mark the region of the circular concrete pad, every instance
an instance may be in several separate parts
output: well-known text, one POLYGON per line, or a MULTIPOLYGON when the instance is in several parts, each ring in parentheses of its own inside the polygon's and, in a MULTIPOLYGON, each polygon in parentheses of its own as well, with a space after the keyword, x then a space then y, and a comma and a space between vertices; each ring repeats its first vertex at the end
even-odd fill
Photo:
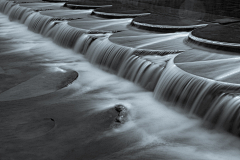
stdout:
POLYGON ((187 31, 190 31, 196 28, 199 28, 207 26, 207 23, 205 22, 191 19, 175 17, 175 16, 166 15, 156 14, 149 14, 151 15, 142 16, 134 18, 131 24, 136 27, 143 29, 150 30, 150 31, 167 32, 187 31))
POLYGON ((240 55, 237 53, 230 52, 216 51, 209 51, 197 50, 193 49, 185 52, 179 55, 174 59, 174 64, 175 62, 176 66, 185 71, 194 75, 218 81, 230 83, 240 84, 240 69, 239 65, 240 61, 240 55))

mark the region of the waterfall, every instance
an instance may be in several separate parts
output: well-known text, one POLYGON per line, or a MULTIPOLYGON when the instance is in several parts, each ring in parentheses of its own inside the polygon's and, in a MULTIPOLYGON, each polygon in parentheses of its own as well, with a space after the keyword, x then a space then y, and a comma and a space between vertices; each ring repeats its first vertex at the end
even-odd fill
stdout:
MULTIPOLYGON (((229 130, 229 128, 239 128, 239 109, 238 111, 240 101, 238 96, 234 98, 228 94, 225 93, 238 93, 240 89, 240 85, 222 82, 217 81, 204 78, 192 75, 178 68, 174 63, 172 59, 168 64, 166 68, 163 72, 154 91, 155 98, 159 100, 164 101, 169 105, 179 107, 181 108, 191 115, 197 115, 205 119, 206 121, 211 122, 217 126, 222 126, 231 132, 235 133, 237 129, 229 130)), ((235 134, 239 134, 238 132, 235 134)))
POLYGON ((28 8, 19 6, 11 2, 5 1, 1 1, 7 6, 2 8, 3 12, 8 14, 11 20, 15 20, 19 21, 27 26, 30 31, 41 34, 46 37, 50 37, 53 41, 59 45, 67 48, 71 48, 75 51, 85 55, 88 60, 92 63, 97 65, 103 69, 107 70, 132 81, 152 91, 156 85, 157 81, 161 74, 164 66, 149 61, 143 58, 139 58, 135 61, 131 60, 134 53, 137 57, 145 55, 161 55, 174 54, 182 51, 163 51, 149 50, 137 49, 126 47, 110 42, 108 38, 113 33, 106 31, 94 31, 77 28, 68 25, 68 21, 63 21, 58 18, 54 18, 49 16, 43 15, 28 8), (134 67, 130 69, 123 66, 139 66, 141 69, 134 69, 134 67), (128 78, 132 76, 135 78, 128 78))
POLYGON ((15 5, 17 5, 11 1, 7 1, 3 0, 4 1, 0 1, 0 10, 2 13, 7 15, 8 13, 9 12, 10 12, 12 7, 15 5))
MULTIPOLYGON (((100 38, 93 37, 88 35, 88 36, 84 35, 84 38, 80 38, 81 41, 85 41, 84 45, 79 45, 81 48, 76 50, 83 52, 90 62, 96 64, 100 67, 115 73, 122 77, 127 79, 151 91, 153 91, 160 76, 165 66, 165 61, 167 61, 171 58, 166 59, 164 56, 161 64, 158 60, 158 63, 154 63, 148 60, 143 57, 138 56, 135 54, 142 55, 146 55, 150 54, 159 55, 167 53, 155 51, 139 50, 133 48, 125 47, 112 43, 108 40, 108 36, 98 35, 100 38), (82 49, 87 46, 87 49, 82 49)), ((175 51, 168 53, 176 53, 175 51)))
POLYGON ((216 127, 221 129, 222 128, 234 134, 235 135, 240 136, 240 96, 235 94, 227 93, 229 94, 223 93, 217 98, 213 101, 213 103, 208 111, 204 117, 204 121, 207 123, 211 122, 212 123, 216 124, 216 127))
POLYGON ((57 44, 63 47, 74 49, 74 51, 83 54, 92 63, 103 69, 116 74, 121 77, 125 78, 141 86, 150 91, 154 91, 154 97, 171 105, 182 108, 190 114, 197 115, 204 118, 204 120, 214 123, 217 126, 224 128, 237 135, 239 135, 239 104, 240 100, 239 96, 228 94, 239 92, 240 86, 235 84, 225 83, 195 76, 185 72, 176 66, 173 61, 174 56, 182 51, 178 50, 161 51, 131 48, 115 44, 109 41, 109 36, 114 33, 107 31, 91 31, 70 26, 67 21, 43 15, 28 8, 20 6, 11 1, 0 0, 0 11, 8 16, 11 21, 15 20, 26 25, 28 29, 34 32, 50 38, 57 44), (159 56, 157 62, 145 57, 145 55, 150 55, 159 56), (174 55, 172 57, 164 57, 168 55, 174 55))
POLYGON ((28 29, 36 33, 41 33, 41 31, 44 32, 42 31, 45 27, 46 29, 49 22, 50 23, 51 19, 52 20, 54 19, 48 16, 44 16, 42 15, 38 12, 35 12, 30 15, 28 17, 24 23, 27 27, 28 25, 28 29))
POLYGON ((57 24, 50 30, 49 35, 53 40, 56 43, 61 46, 69 48, 73 48, 77 40, 84 32, 85 31, 69 26, 66 22, 62 22, 57 24))
POLYGON ((10 21, 15 20, 20 20, 21 18, 25 13, 26 12, 30 11, 31 9, 25 7, 21 7, 18 5, 14 5, 10 10, 8 13, 9 19, 10 21))
POLYGON ((156 85, 158 80, 160 77, 165 65, 164 63, 161 64, 157 63, 157 64, 150 61, 141 57, 134 55, 133 55, 128 58, 128 59, 124 61, 123 65, 121 65, 120 71, 118 75, 125 78, 130 80, 151 91, 153 91, 156 85))
POLYGON ((113 72, 118 73, 119 69, 123 62, 124 61, 125 61, 127 57, 131 55, 133 51, 133 49, 126 47, 121 46, 111 43, 106 37, 102 37, 102 38, 97 39, 91 43, 91 44, 85 54, 85 55, 89 60, 90 62, 98 65, 113 72))

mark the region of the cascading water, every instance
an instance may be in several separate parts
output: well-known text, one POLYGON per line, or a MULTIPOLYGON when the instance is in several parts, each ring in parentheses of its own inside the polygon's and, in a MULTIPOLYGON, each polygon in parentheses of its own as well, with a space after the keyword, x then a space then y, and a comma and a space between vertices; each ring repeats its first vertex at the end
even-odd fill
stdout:
POLYGON ((15 20, 20 20, 24 14, 26 12, 30 11, 30 9, 23 7, 18 6, 20 5, 17 5, 13 6, 9 12, 8 17, 9 15, 9 19, 10 21, 15 20))
MULTIPOLYGON (((7 74, 5 83, 12 80, 10 75, 19 75, 24 84, 29 83, 38 84, 33 81, 26 81, 25 75, 21 77, 21 69, 25 67, 32 67, 37 64, 36 68, 51 68, 57 73, 64 73, 67 67, 76 70, 79 74, 79 78, 73 84, 62 90, 45 95, 0 103, 2 122, 0 128, 4 125, 3 135, 0 139, 5 149, 0 150, 1 157, 11 159, 24 159, 29 158, 40 159, 44 158, 49 159, 132 159, 136 160, 147 159, 173 159, 190 160, 194 159, 205 160, 212 160, 239 159, 239 139, 223 132, 212 130, 207 130, 201 127, 201 120, 185 116, 169 109, 161 103, 164 101, 168 104, 186 109, 189 113, 201 116, 206 122, 210 122, 239 136, 239 98, 237 94, 239 90, 237 85, 232 85, 194 76, 179 69, 173 62, 173 58, 182 51, 176 50, 162 51, 131 48, 112 43, 108 39, 112 32, 90 31, 72 27, 64 21, 48 16, 44 16, 30 9, 2 0, 0 4, 0 11, 10 16, 12 20, 16 20, 26 25, 33 33, 28 31, 22 26, 14 22, 6 22, 1 14, 0 20, 7 24, 4 29, 0 29, 0 43, 1 47, 5 45, 5 41, 11 45, 6 51, 2 49, 0 70, 1 74, 7 74), (122 104, 128 109, 128 121, 116 128, 109 127, 114 119, 112 107, 122 104), (131 81, 155 93, 149 92, 114 75, 103 72, 89 64, 81 55, 77 55, 67 48, 73 48, 75 52, 83 54, 90 62, 131 81), (50 38, 56 43, 66 48, 61 48, 51 43, 50 38), (152 98, 152 94, 161 101, 157 102, 152 98), (15 67, 3 67, 9 63, 15 67), (42 124, 39 118, 45 117, 42 124), (49 131, 53 123, 57 124, 49 131), (34 127, 25 127, 32 123, 34 127), (6 63, 2 58, 9 58, 6 63), (22 108, 24 112, 18 113, 22 108), (40 33, 42 37, 34 33, 40 33), (27 121, 21 120, 27 117, 27 121), (37 120, 31 121, 32 117, 37 120), (15 29, 19 29, 19 34, 15 29), (16 66, 21 66, 19 70, 16 66)), ((17 85, 12 90, 24 86, 12 83, 7 85, 17 85)), ((45 82, 52 83, 51 75, 45 82)), ((8 92, 0 95, 2 101, 8 92)), ((28 76, 37 74, 34 69, 28 76)))
MULTIPOLYGON (((154 90, 155 98, 170 101, 175 105, 187 108, 191 114, 197 114, 203 117, 207 111, 206 107, 202 107, 207 97, 213 93, 211 88, 216 88, 213 82, 209 81, 200 81, 185 77, 177 76, 174 70, 166 69, 165 73, 159 81, 157 88, 155 88, 157 82, 165 66, 161 64, 155 64, 145 59, 133 55, 146 54, 146 55, 153 54, 158 54, 162 55, 180 52, 182 51, 171 51, 165 52, 149 51, 137 50, 132 48, 119 46, 108 41, 109 34, 102 34, 98 35, 90 34, 82 34, 85 33, 90 33, 90 31, 84 30, 69 26, 67 22, 61 21, 49 16, 42 15, 38 12, 32 12, 31 9, 17 5, 12 2, 4 1, 1 2, 2 6, 1 10, 3 13, 8 15, 10 20, 18 20, 26 25, 32 31, 52 38, 54 42, 64 47, 71 48, 78 48, 74 51, 78 51, 85 55, 89 60, 91 62, 116 73, 121 76, 143 86, 145 89, 154 90), (82 46, 81 49, 76 46, 82 46)), ((217 87, 217 91, 222 90, 217 87)))
POLYGON ((142 58, 138 56, 133 55, 130 57, 122 64, 118 75, 125 78, 130 80, 151 91, 153 91, 159 78, 160 78, 162 72, 165 66, 164 60, 162 64, 160 63, 158 63, 156 64, 146 59, 142 58))
POLYGON ((131 48, 127 48, 114 44, 111 43, 106 37, 102 37, 102 38, 97 39, 91 43, 91 44, 85 54, 85 55, 89 60, 89 61, 93 63, 101 66, 108 69, 113 72, 118 73, 118 71, 124 60, 125 60, 131 55, 133 51, 131 48))
MULTIPOLYGON (((177 73, 170 62, 162 77, 161 75, 165 67, 166 63, 172 57, 165 59, 164 55, 174 54, 182 52, 181 50, 174 50, 162 51, 139 49, 129 47, 125 47, 110 42, 108 38, 113 33, 86 30, 69 26, 67 21, 63 21, 53 17, 40 14, 39 12, 35 12, 31 9, 24 7, 9 1, 1 1, 1 12, 8 15, 10 20, 17 20, 29 27, 27 28, 35 33, 39 33, 44 36, 49 37, 56 43, 64 47, 72 48, 77 52, 83 53, 91 63, 96 64, 103 68, 115 73, 122 77, 130 80, 149 90, 154 91, 154 94, 157 99, 170 102, 174 105, 184 108, 190 112, 190 114, 196 114, 202 117, 205 115, 211 105, 211 100, 219 96, 225 89, 216 86, 214 82, 210 80, 196 80, 191 76, 187 76, 177 73), (150 60, 145 59, 142 55, 159 55, 164 56, 156 63, 150 60), (156 85, 158 80, 159 80, 157 87, 156 85)), ((176 35, 181 37, 182 35, 176 35)))
POLYGON ((74 49, 81 52, 89 59, 89 61, 115 73, 124 78, 128 79, 137 84, 138 84, 147 89, 153 91, 160 76, 164 68, 166 63, 165 64, 166 58, 159 56, 162 62, 158 61, 156 64, 148 60, 135 55, 135 54, 142 55, 163 55, 169 53, 177 53, 177 51, 168 51, 170 52, 157 51, 137 50, 133 48, 125 47, 112 43, 108 40, 108 36, 100 35, 101 38, 96 39, 91 36, 86 36, 86 35, 79 39, 81 44, 83 44, 82 41, 86 41, 83 46, 78 44, 75 46, 81 46, 80 49, 74 49), (83 47, 87 47, 87 49, 83 49, 83 47))
POLYGON ((207 113, 205 114, 204 119, 208 124, 210 122, 217 125, 215 126, 220 129, 222 129, 222 128, 232 133, 237 136, 240 136, 240 97, 237 95, 233 94, 229 94, 223 93, 214 100, 207 113))
POLYGON ((54 26, 49 33, 48 33, 51 38, 52 36, 53 41, 58 44, 64 47, 73 48, 77 40, 77 39, 85 32, 81 30, 73 27, 68 26, 66 22, 62 22, 54 26))
POLYGON ((28 25, 28 29, 36 33, 41 33, 42 30, 44 30, 44 28, 48 28, 47 25, 54 19, 48 16, 43 16, 39 14, 41 13, 37 12, 35 12, 33 13, 29 16, 28 17, 24 23, 27 27, 28 25))
MULTIPOLYGON (((211 121, 219 126, 219 122, 211 119, 215 119, 222 114, 216 114, 216 112, 220 112, 223 108, 224 104, 226 105, 226 108, 234 108, 231 113, 227 114, 228 116, 232 117, 231 114, 237 114, 238 116, 238 110, 234 110, 239 107, 233 106, 238 104, 233 104, 227 101, 232 101, 230 97, 226 98, 221 94, 228 93, 239 93, 240 86, 236 84, 225 83, 212 80, 192 75, 178 68, 173 62, 173 60, 171 60, 158 82, 158 83, 154 91, 155 98, 164 101, 169 102, 173 106, 177 106, 182 108, 192 115, 197 115, 201 117, 208 117, 204 119, 211 121), (211 111, 215 109, 215 113, 211 111)), ((228 127, 232 128, 239 128, 240 127, 238 123, 228 123, 228 127), (237 126, 231 126, 235 124, 237 126)))
POLYGON ((16 4, 10 1, 1 1, 0 4, 0 9, 3 14, 8 14, 8 11, 9 13, 11 9, 15 4, 16 6, 16 4))
MULTIPOLYGON (((136 50, 128 47, 119 46, 108 41, 108 35, 101 35, 100 37, 95 35, 90 32, 73 27, 69 26, 66 22, 58 22, 56 23, 54 18, 47 16, 42 15, 38 12, 36 12, 29 14, 26 12, 27 8, 22 8, 21 10, 22 16, 27 20, 22 21, 30 30, 34 32, 39 33, 47 37, 51 37, 54 42, 64 47, 73 48, 76 46, 84 46, 74 50, 83 53, 88 58, 90 62, 98 65, 116 73, 118 73, 121 66, 125 66, 127 64, 123 64, 124 61, 128 63, 134 63, 133 67, 130 72, 128 68, 122 67, 119 75, 132 81, 150 90, 153 90, 156 84, 157 80, 160 76, 164 66, 156 67, 159 66, 148 61, 148 65, 143 65, 139 60, 134 62, 128 59, 132 54, 136 50), (135 65, 142 66, 139 73, 134 67, 135 65), (130 78, 127 75, 131 74, 133 72, 136 78, 130 78), (83 35, 84 32, 91 33, 91 35, 83 35), (28 14, 29 15, 26 19, 24 14, 28 14), (89 39, 89 41, 85 39, 89 39)), ((20 20, 19 15, 14 13, 20 8, 19 6, 15 7, 14 5, 9 12, 12 20, 20 20)), ((135 52, 137 54, 165 54, 167 52, 147 51, 140 50, 135 52)), ((168 51, 167 53, 174 53, 179 51, 168 51)))

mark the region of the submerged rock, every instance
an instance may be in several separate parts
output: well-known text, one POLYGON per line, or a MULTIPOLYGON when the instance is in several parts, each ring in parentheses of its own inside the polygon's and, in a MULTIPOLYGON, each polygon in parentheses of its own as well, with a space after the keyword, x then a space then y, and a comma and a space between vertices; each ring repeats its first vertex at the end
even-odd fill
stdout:
POLYGON ((115 122, 123 124, 124 123, 127 121, 127 117, 128 113, 127 112, 127 108, 124 106, 120 104, 119 104, 115 106, 115 110, 118 112, 118 116, 116 117, 115 122))
POLYGON ((126 107, 120 104, 119 104, 115 106, 115 110, 118 112, 120 112, 127 109, 126 108, 126 107))
POLYGON ((119 116, 116 118, 116 122, 123 123, 124 123, 124 117, 123 116, 119 116))
POLYGON ((122 104, 118 104, 114 106, 115 107, 110 110, 112 110, 116 113, 115 114, 113 118, 115 117, 115 119, 110 126, 110 128, 116 128, 121 127, 124 123, 128 121, 128 112, 127 108, 123 105, 122 104))

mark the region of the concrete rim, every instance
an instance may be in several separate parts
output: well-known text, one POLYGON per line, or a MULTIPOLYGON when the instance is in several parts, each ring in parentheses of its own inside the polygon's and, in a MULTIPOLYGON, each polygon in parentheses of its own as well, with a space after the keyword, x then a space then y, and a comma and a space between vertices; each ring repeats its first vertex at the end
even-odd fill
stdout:
POLYGON ((196 42, 209 45, 224 47, 239 49, 240 49, 240 44, 238 43, 234 43, 222 42, 210 40, 194 36, 192 33, 193 32, 191 32, 188 37, 189 39, 195 42, 196 42))
POLYGON ((197 79, 209 82, 215 82, 217 84, 222 86, 226 88, 238 88, 239 91, 240 89, 240 84, 234 83, 226 82, 215 80, 208 78, 202 77, 188 72, 184 70, 177 66, 177 65, 174 61, 177 56, 180 56, 178 55, 172 59, 168 62, 168 65, 174 65, 179 71, 180 74, 181 72, 184 76, 184 74, 192 77, 197 79))
POLYGON ((109 13, 96 11, 92 11, 92 14, 97 16, 109 18, 132 18, 140 16, 143 16, 151 14, 152 13, 147 13, 133 14, 127 14, 113 13, 109 13))
POLYGON ((163 25, 156 25, 145 23, 143 23, 137 22, 133 20, 132 23, 133 25, 147 27, 153 28, 164 29, 192 29, 201 28, 207 26, 208 24, 191 25, 185 26, 179 26, 163 25))
POLYGON ((71 4, 66 4, 67 9, 68 8, 83 9, 93 9, 106 7, 110 7, 113 5, 85 5, 71 4))

